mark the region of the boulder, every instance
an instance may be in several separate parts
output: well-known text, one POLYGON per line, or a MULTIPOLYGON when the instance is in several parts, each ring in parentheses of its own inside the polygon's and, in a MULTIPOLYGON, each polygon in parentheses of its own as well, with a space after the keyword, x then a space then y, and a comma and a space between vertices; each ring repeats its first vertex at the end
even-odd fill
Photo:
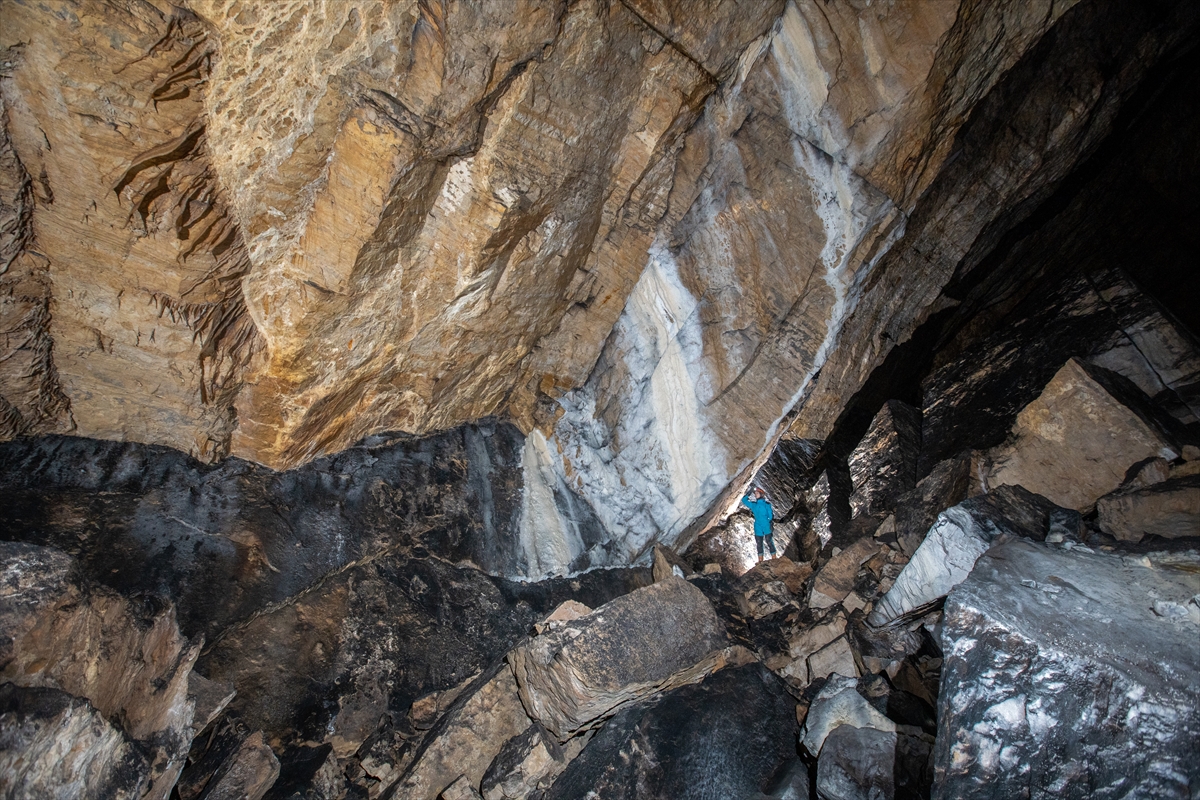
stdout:
POLYGON ((763 791, 787 790, 778 786, 779 778, 794 777, 796 723, 795 706, 781 681, 758 663, 717 672, 700 683, 678 688, 660 697, 625 707, 609 720, 545 794, 543 800, 575 800, 594 796, 607 800, 680 800, 684 798, 761 798, 763 791))
POLYGON ((913 800, 928 796, 931 774, 929 763, 932 746, 932 737, 911 733, 842 724, 835 728, 826 739, 817 764, 817 797, 821 800, 913 800))
POLYGON ((535 723, 523 733, 509 740, 498 753, 482 779, 480 791, 484 800, 523 800, 539 789, 546 789, 579 753, 591 737, 587 734, 571 738, 565 746, 561 745, 539 724, 535 723))
POLYGON ((1200 537, 1200 474, 1185 477, 1164 480, 1141 488, 1124 489, 1102 497, 1097 503, 1098 524, 1103 531, 1119 540, 1137 542, 1148 534, 1167 538, 1200 537))
MULTIPOLYGON (((140 800, 150 788, 150 766, 139 747, 87 700, 53 688, 23 687, 4 682, 0 687, 0 796, 7 798, 111 798, 115 800, 140 800)), ((165 797, 172 787, 168 786, 154 794, 165 797)))
POLYGON ((1194 749, 1200 730, 1200 626, 1185 617, 1158 616, 1152 608, 1158 601, 1185 605, 1200 589, 1200 556, 1176 553, 1169 561, 1061 549, 1015 540, 996 545, 946 600, 942 646, 945 652, 935 754, 935 798, 962 800, 1002 797, 1096 798, 1101 797, 1191 798, 1200 784, 1200 765, 1194 749))
POLYGON ((920 614, 943 597, 967 576, 978 559, 1001 534, 1043 540, 1050 528, 1052 518, 1066 511, 1019 486, 1002 486, 991 493, 972 498, 941 513, 927 536, 887 593, 868 616, 869 624, 880 626, 920 614))
POLYGON ((280 763, 267 743, 261 731, 257 731, 245 739, 209 782, 199 800, 260 800, 273 785, 280 773, 280 763))
POLYGON ((861 565, 879 552, 880 545, 868 536, 857 541, 831 558, 816 574, 809 600, 809 605, 814 608, 827 608, 840 602, 853 590, 858 572, 861 565))
POLYGON ((1008 442, 988 452, 987 487, 994 488, 1004 484, 1021 485, 1044 496, 1059 505, 1087 512, 1100 497, 1111 492, 1123 484, 1128 467, 1148 458, 1162 457, 1172 461, 1181 453, 1173 431, 1174 421, 1153 407, 1148 398, 1125 377, 1076 359, 1070 359, 1046 386, 1041 395, 1018 414, 1008 442))
POLYGON ((898 400, 888 400, 880 409, 863 438, 851 454, 848 461, 853 489, 850 499, 852 516, 867 515, 894 509, 899 496, 914 488, 921 442, 921 415, 920 410, 898 400))
POLYGON ((801 733, 800 742, 812 756, 819 756, 830 733, 839 726, 847 725, 857 728, 872 728, 886 732, 894 732, 897 725, 873 707, 857 690, 857 679, 853 676, 834 675, 828 681, 811 704, 801 733))
POLYGON ((655 582, 660 581, 672 576, 684 578, 694 574, 694 570, 681 558, 673 551, 660 545, 655 545, 653 549, 653 558, 652 577, 655 582))
POLYGON ((234 687, 227 683, 209 680, 194 671, 189 674, 188 687, 188 699, 194 707, 192 726, 193 736, 198 735, 219 716, 236 694, 234 687))
POLYGON ((848 641, 845 637, 840 637, 808 657, 808 672, 810 681, 836 674, 852 678, 857 676, 859 672, 852 650, 848 641))
POLYGON ((518 696, 516 681, 507 664, 501 663, 464 690, 459 698, 432 729, 415 753, 411 765, 392 790, 392 796, 409 800, 433 800, 461 776, 465 776, 472 787, 479 787, 487 770, 507 742, 526 731, 532 724, 518 696))
POLYGON ((968 491, 971 461, 969 455, 964 454, 958 457, 942 461, 935 465, 930 473, 919 481, 913 490, 906 493, 897 500, 895 512, 895 533, 902 552, 909 556, 913 555, 940 512, 966 499, 968 491))
POLYGON ((515 648, 508 656, 525 708, 561 741, 613 712, 619 706, 672 686, 695 681, 724 661, 721 651, 729 644, 724 627, 704 594, 685 580, 671 577, 607 603, 588 615, 566 623, 563 627, 532 638, 515 648))
POLYGON ((463 775, 443 791, 439 796, 439 800, 483 800, 482 796, 471 784, 470 780, 463 775))

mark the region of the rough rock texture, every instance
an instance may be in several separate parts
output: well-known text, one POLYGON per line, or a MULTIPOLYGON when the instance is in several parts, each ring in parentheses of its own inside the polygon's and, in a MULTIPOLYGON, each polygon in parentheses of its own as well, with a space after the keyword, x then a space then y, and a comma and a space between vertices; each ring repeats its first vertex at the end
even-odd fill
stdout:
POLYGON ((942 511, 966 499, 968 492, 971 462, 969 457, 962 456, 937 463, 929 474, 920 480, 914 489, 897 499, 895 513, 895 533, 902 550, 911 556, 942 511))
POLYGON ((1120 486, 1129 467, 1148 458, 1161 457, 1169 460, 1179 457, 1179 444, 1168 423, 1137 388, 1121 376, 1072 358, 1060 369, 1038 398, 1019 413, 1009 442, 987 453, 986 486, 1019 485, 1046 497, 1060 505, 1082 511, 1089 510, 1101 496, 1120 486))
POLYGON ((894 510, 899 496, 914 488, 917 479, 916 470, 921 447, 920 410, 896 400, 889 400, 876 416, 866 434, 848 459, 854 492, 850 498, 851 513, 855 516, 872 514, 887 510, 894 510))
MULTIPOLYGON (((85 699, 51 688, 29 688, 6 682, 0 685, 0 794, 7 798, 53 798, 57 800, 85 797, 103 797, 115 800, 140 800, 151 786, 149 764, 140 748, 85 699)), ((155 795, 165 797, 170 786, 155 795)))
POLYGON ((995 547, 947 600, 943 644, 946 655, 939 705, 935 797, 960 799, 1023 796, 1034 798, 1192 797, 1200 780, 1194 745, 1200 725, 1200 670, 1199 627, 1191 620, 1157 616, 1151 607, 1157 599, 1184 603, 1200 589, 1196 557, 1143 561, 1014 541, 995 547))
MULTIPOLYGON (((166 798, 181 769, 192 738, 193 705, 188 696, 190 671, 199 653, 200 641, 190 642, 179 634, 172 607, 148 598, 134 604, 112 591, 78 585, 71 558, 56 550, 17 543, 0 543, 0 680, 20 686, 53 688, 89 701, 95 712, 84 710, 72 699, 47 700, 46 712, 30 710, 41 726, 61 712, 63 724, 79 726, 80 736, 89 737, 119 763, 126 758, 120 740, 128 739, 145 765, 140 781, 148 798, 166 798), (110 732, 90 720, 97 713, 120 724, 110 732)), ((57 777, 69 780, 83 766, 75 765, 57 777)), ((102 760, 96 764, 97 776, 106 770, 102 760)), ((32 777, 49 785, 50 777, 32 777)))
POLYGON ((1200 537, 1200 474, 1171 480, 1166 480, 1146 487, 1119 491, 1101 498, 1097 503, 1098 521, 1101 530, 1120 540, 1138 542, 1147 534, 1169 538, 1200 537))
POLYGON ((541 726, 535 723, 524 733, 513 738, 503 746, 484 775, 480 787, 484 800, 523 800, 540 789, 547 789, 588 742, 588 736, 575 737, 562 746, 541 726))
POLYGON ((263 733, 259 731, 244 739, 204 788, 200 800, 260 800, 273 785, 278 777, 280 764, 272 750, 264 740, 263 733))
POLYGON ((859 728, 871 728, 886 732, 895 732, 896 725, 870 705, 857 690, 857 677, 836 675, 830 678, 810 706, 800 737, 800 742, 811 755, 817 756, 821 753, 827 737, 840 726, 848 725, 859 728))
POLYGON ((795 760, 796 707, 779 680, 759 664, 715 672, 701 683, 676 689, 656 700, 632 705, 615 714, 545 794, 546 800, 572 800, 592 796, 615 800, 699 800, 703 798, 761 797, 795 760))
POLYGON ((517 693, 517 684, 507 665, 501 664, 489 678, 478 681, 450 711, 431 733, 414 757, 413 763, 401 780, 388 790, 388 796, 416 800, 433 800, 460 776, 465 776, 472 787, 479 787, 489 766, 509 740, 525 732, 532 724, 517 693))
POLYGON ((878 553, 880 547, 870 536, 860 540, 835 555, 819 569, 815 577, 809 599, 809 605, 815 608, 827 608, 844 600, 854 587, 854 583, 860 567, 863 563, 878 553))
POLYGON ((979 558, 999 535, 1022 536, 1039 540, 1045 539, 1050 527, 1052 513, 1066 511, 1018 486, 1002 486, 994 492, 968 500, 941 513, 926 537, 887 593, 867 618, 872 625, 879 626, 922 613, 965 579, 979 558))
POLYGON ((720 652, 729 644, 725 630, 705 596, 684 579, 669 578, 611 602, 557 630, 549 631, 516 648, 508 657, 518 681, 522 701, 532 716, 563 741, 598 719, 610 715, 616 708, 662 689, 698 680, 724 662, 720 652))
POLYGON ((931 777, 929 762, 931 743, 921 736, 844 724, 832 730, 822 748, 817 768, 817 797, 821 800, 873 800, 877 798, 912 800, 927 796, 931 777))
POLYGON ((16 2, 5 7, 5 117, 10 145, 8 246, 29 276, 13 310, 30 346, 4 365, 8 429, 33 431, 72 422, 82 434, 169 444, 208 460, 230 452, 274 466, 291 466, 343 448, 378 430, 431 431, 506 413, 524 430, 530 575, 565 572, 586 552, 594 563, 629 563, 656 540, 674 545, 796 417, 798 438, 823 439, 838 403, 919 322, 965 252, 996 239, 984 227, 1053 186, 1108 131, 1115 109, 1191 24, 1186 3, 1131 11, 1121 3, 903 3, 824 12, 815 2, 604 3, 537 0, 484 8, 448 3, 365 3, 346 9, 292 2, 255 10, 216 0, 196 0, 185 7, 86 3, 68 15, 51 4, 16 2), (575 530, 576 510, 553 501, 569 485, 608 531, 605 549, 575 530), (1070 64, 1072 82, 1041 78, 1070 64))

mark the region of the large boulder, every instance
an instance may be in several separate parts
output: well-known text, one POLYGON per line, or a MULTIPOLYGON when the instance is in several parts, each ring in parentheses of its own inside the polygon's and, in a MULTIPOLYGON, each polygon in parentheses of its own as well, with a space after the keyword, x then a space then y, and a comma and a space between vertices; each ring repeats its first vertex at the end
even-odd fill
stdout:
POLYGON ((508 656, 526 710, 562 741, 621 706, 663 689, 698 680, 724 661, 721 652, 728 644, 725 629, 705 595, 685 580, 672 577, 611 601, 594 612, 533 638, 515 648, 508 656))
POLYGON ((759 664, 718 671, 700 683, 679 688, 656 699, 629 706, 615 714, 545 794, 545 800, 577 800, 588 796, 610 800, 699 800, 703 798, 751 798, 774 792, 777 783, 795 761, 796 709, 781 681, 759 664))
POLYGON ((1037 399, 1024 408, 1017 417, 1008 442, 988 452, 987 486, 996 487, 1004 484, 1021 485, 1065 507, 1085 512, 1095 505, 1097 499, 1121 486, 1129 467, 1148 458, 1161 457, 1172 460, 1181 454, 1174 432, 1174 420, 1155 408, 1134 384, 1122 376, 1078 359, 1069 359, 1054 376, 1037 399))
POLYGON ((829 679, 813 701, 808 711, 799 741, 813 757, 819 756, 829 735, 840 726, 850 726, 860 728, 872 728, 886 732, 895 732, 896 724, 877 710, 857 691, 858 680, 853 676, 835 675, 829 679))
POLYGON ((842 724, 829 734, 821 751, 817 768, 817 796, 819 800, 916 800, 927 795, 930 782, 929 760, 932 738, 925 735, 842 724))
POLYGON ((919 481, 915 488, 897 500, 895 512, 895 535, 902 551, 911 557, 942 511, 966 499, 968 492, 971 460, 964 454, 957 457, 939 462, 930 473, 919 481))
POLYGON ((961 800, 1004 797, 1063 798, 1193 798, 1200 783, 1200 765, 1194 749, 1200 729, 1200 627, 1187 613, 1171 614, 1200 592, 1200 555, 1176 556, 1164 561, 1062 549, 1016 540, 997 545, 946 599, 943 640, 945 659, 939 702, 935 798, 961 800))
POLYGON ((879 626, 919 614, 934 604, 968 576, 978 559, 999 535, 1021 536, 1040 540, 1045 539, 1053 518, 1066 511, 1019 486, 1001 486, 993 492, 970 499, 941 513, 926 537, 887 593, 868 616, 870 624, 879 626))
POLYGON ((1167 538, 1200 537, 1200 475, 1191 475, 1146 486, 1122 490, 1102 497, 1096 504, 1100 529, 1120 540, 1137 542, 1149 534, 1167 538))

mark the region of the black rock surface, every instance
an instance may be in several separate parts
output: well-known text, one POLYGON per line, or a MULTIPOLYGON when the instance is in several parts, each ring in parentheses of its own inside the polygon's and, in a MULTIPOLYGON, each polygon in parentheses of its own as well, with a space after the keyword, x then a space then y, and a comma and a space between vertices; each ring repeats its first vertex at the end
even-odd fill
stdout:
POLYGON ((760 797, 781 780, 797 760, 795 703, 790 699, 781 681, 759 664, 718 672, 699 684, 680 688, 658 699, 626 708, 611 719, 545 794, 544 800, 573 800, 591 795, 612 800, 676 800, 760 797))

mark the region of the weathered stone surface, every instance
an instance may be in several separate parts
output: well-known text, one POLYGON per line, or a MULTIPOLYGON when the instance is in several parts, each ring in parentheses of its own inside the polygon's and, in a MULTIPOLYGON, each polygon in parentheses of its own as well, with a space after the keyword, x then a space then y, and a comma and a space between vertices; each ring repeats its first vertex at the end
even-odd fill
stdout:
POLYGON ((845 637, 839 637, 808 657, 808 672, 810 681, 834 675, 840 675, 853 678, 858 676, 859 672, 853 653, 848 641, 845 637))
POLYGON ((1103 497, 1097 502, 1098 523, 1102 531, 1120 540, 1136 542, 1148 534, 1169 538, 1200 537, 1200 474, 1186 477, 1167 480, 1146 487, 1121 490, 1103 497))
MULTIPOLYGON (((179 773, 192 738, 193 705, 188 696, 190 672, 199 652, 200 641, 190 642, 179 634, 172 606, 149 600, 135 605, 110 590, 77 586, 73 560, 57 550, 18 543, 0 543, 0 680, 21 686, 54 688, 89 701, 104 718, 120 721, 117 733, 136 743, 140 757, 147 760, 145 795, 149 798, 166 798, 179 773)), ((64 724, 78 724, 106 748, 118 747, 116 740, 90 723, 88 714, 62 708, 64 724)))
POLYGON ((965 455, 939 462, 928 475, 920 480, 914 489, 897 500, 895 512, 895 533, 902 551, 909 556, 913 554, 941 511, 967 499, 970 471, 970 458, 965 455))
POLYGON ((853 590, 855 578, 862 564, 879 552, 879 545, 869 536, 858 541, 831 558, 817 573, 814 579, 809 601, 810 606, 817 608, 827 608, 840 602, 853 590))
POLYGON ((270 747, 266 743, 262 732, 258 731, 244 739, 208 783, 199 797, 203 800, 260 800, 273 785, 279 774, 280 764, 270 747))
MULTIPOLYGON (((0 685, 0 790, 6 798, 35 798, 111 797, 115 800, 139 800, 151 787, 150 766, 140 749, 117 727, 86 700, 52 688, 26 688, 7 682, 0 685)), ((169 786, 154 795, 165 797, 170 790, 169 786)))
POLYGON ((899 496, 914 488, 921 443, 920 410, 898 400, 889 400, 882 407, 872 422, 866 434, 848 459, 854 492, 849 499, 853 516, 866 515, 895 510, 899 496))
POLYGON ((439 797, 439 800, 482 800, 480 793, 472 786, 469 780, 466 776, 462 776, 445 789, 439 797))
POLYGON ((1144 459, 1158 457, 1173 459, 1179 456, 1179 445, 1137 388, 1122 377, 1072 358, 1062 367, 1036 400, 1022 410, 1013 428, 1011 441, 989 452, 990 467, 985 478, 989 489, 1007 484, 1024 486, 1060 505, 1082 511, 1090 509, 1098 498, 1122 485, 1128 468, 1144 459))
POLYGON ((685 578, 694 573, 691 567, 673 551, 656 544, 653 550, 653 560, 652 575, 656 582, 673 576, 681 578, 685 578))
POLYGON ((587 735, 575 737, 562 746, 539 724, 533 723, 526 732, 510 740, 500 750, 484 775, 480 786, 484 800, 523 800, 539 790, 548 788, 585 746, 589 739, 587 735))
POLYGON ((227 683, 208 680, 193 670, 188 677, 188 700, 193 706, 192 732, 194 736, 200 733, 220 715, 236 693, 234 687, 227 683))
POLYGON ((1051 515, 1067 511, 1018 486, 1002 486, 990 493, 973 498, 942 512, 924 540, 895 582, 868 617, 870 624, 879 626, 921 613, 965 579, 978 559, 999 535, 1021 536, 1038 540, 1045 539, 1051 524, 1051 515))
POLYGON ((935 797, 965 799, 1025 794, 1033 798, 1190 797, 1200 780, 1194 747, 1200 724, 1200 627, 1188 620, 1159 617, 1150 609, 1155 599, 1185 602, 1200 589, 1196 555, 1159 562, 1057 549, 1020 540, 998 545, 947 599, 943 646, 946 656, 939 707, 935 797))
POLYGON ((610 800, 650 800, 761 797, 764 792, 774 790, 780 777, 786 778, 795 759, 796 708, 779 679, 757 664, 719 671, 698 684, 682 687, 651 701, 628 706, 612 717, 546 793, 545 800, 574 800, 592 795, 610 800))
POLYGON ((680 683, 694 682, 719 665, 712 657, 728 645, 727 635, 711 604, 698 589, 682 579, 670 578, 610 602, 589 615, 573 621, 562 628, 535 637, 513 650, 508 656, 520 688, 521 699, 531 714, 561 741, 625 704, 680 683))
POLYGON ((525 731, 532 724, 523 707, 517 692, 517 684, 507 665, 501 664, 491 675, 480 679, 462 698, 431 732, 415 755, 411 766, 400 781, 389 790, 389 796, 417 800, 434 800, 460 776, 465 776, 472 787, 479 786, 489 766, 509 740, 525 731))
POLYGON ((920 736, 843 724, 830 732, 822 748, 817 767, 817 795, 820 800, 874 800, 879 797, 899 800, 927 796, 931 777, 929 761, 932 745, 920 736))
POLYGON ((858 682, 855 676, 833 675, 828 681, 811 704, 801 732, 800 742, 811 755, 817 756, 821 753, 825 742, 830 733, 840 726, 847 725, 859 728, 873 728, 880 731, 893 732, 897 729, 894 723, 870 705, 858 692, 856 688, 858 682))

